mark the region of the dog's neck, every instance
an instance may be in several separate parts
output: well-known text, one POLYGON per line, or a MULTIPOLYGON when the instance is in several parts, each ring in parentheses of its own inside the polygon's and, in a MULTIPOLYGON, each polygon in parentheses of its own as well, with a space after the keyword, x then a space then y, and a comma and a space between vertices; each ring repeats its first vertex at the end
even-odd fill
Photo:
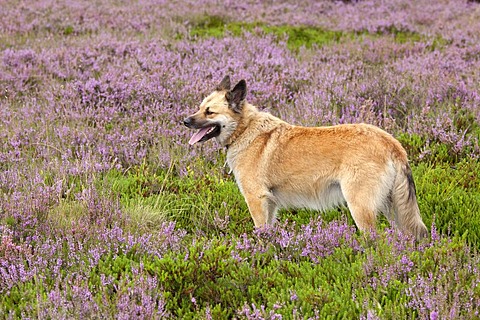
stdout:
POLYGON ((289 124, 270 114, 265 112, 258 111, 257 108, 251 105, 245 105, 236 127, 236 128, 224 144, 227 148, 227 162, 231 170, 236 175, 237 161, 242 153, 248 152, 249 148, 259 136, 281 127, 289 127, 289 124))
POLYGON ((237 125, 234 131, 228 138, 223 145, 228 149, 229 149, 231 145, 235 143, 235 142, 246 130, 251 121, 255 118, 255 115, 259 113, 258 109, 254 106, 246 102, 242 109, 242 114, 240 119, 237 123, 237 125))
POLYGON ((255 106, 246 103, 242 110, 242 114, 234 131, 226 141, 224 145, 229 150, 234 147, 237 152, 247 147, 260 135, 266 132, 268 132, 280 125, 288 125, 287 123, 269 113, 259 111, 255 106), (255 122, 255 126, 251 124, 255 122))

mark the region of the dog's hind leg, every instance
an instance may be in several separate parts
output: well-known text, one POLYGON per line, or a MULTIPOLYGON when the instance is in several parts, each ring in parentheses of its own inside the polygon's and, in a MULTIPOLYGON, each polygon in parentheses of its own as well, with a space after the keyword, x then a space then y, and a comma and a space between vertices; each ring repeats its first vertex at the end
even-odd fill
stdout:
POLYGON ((277 206, 273 201, 269 200, 269 201, 268 215, 267 224, 271 226, 275 224, 277 211, 277 206))
POLYGON ((266 194, 261 194, 247 193, 244 195, 251 215, 254 221, 255 227, 262 227, 268 225, 273 225, 274 221, 275 221, 276 205, 266 194))
POLYGON ((352 167, 349 171, 345 171, 345 175, 340 183, 340 186, 348 207, 357 226, 362 231, 366 231, 375 228, 377 214, 383 212, 389 215, 389 210, 391 207, 391 192, 395 178, 395 168, 391 162, 388 162, 384 165, 371 163, 369 166, 360 168, 356 167, 352 167))
POLYGON ((358 205, 357 203, 348 202, 347 200, 347 205, 355 222, 355 223, 360 231, 372 231, 375 227, 376 219, 376 215, 374 211, 362 205, 358 205))
POLYGON ((348 187, 342 188, 342 192, 344 196, 353 219, 354 219, 355 223, 360 231, 369 231, 375 229, 376 219, 376 208, 371 194, 372 192, 371 190, 367 190, 353 184, 348 184, 348 187))

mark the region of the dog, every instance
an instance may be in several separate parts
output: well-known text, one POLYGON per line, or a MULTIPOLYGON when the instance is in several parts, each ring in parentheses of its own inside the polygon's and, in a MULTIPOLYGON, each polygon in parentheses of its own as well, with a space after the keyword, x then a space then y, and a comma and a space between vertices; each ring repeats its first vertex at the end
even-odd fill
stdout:
POLYGON ((231 89, 230 76, 225 76, 215 90, 203 100, 197 112, 183 120, 186 127, 199 130, 189 140, 190 145, 215 138, 219 144, 227 148, 227 162, 245 199, 256 227, 273 225, 278 208, 307 208, 321 211, 346 203, 358 229, 363 232, 375 228, 377 214, 383 213, 396 228, 419 239, 427 236, 428 232, 422 220, 416 198, 415 186, 405 150, 395 138, 376 126, 365 124, 348 124, 320 127, 305 127, 292 125, 268 113, 259 111, 256 107, 246 101, 247 88, 245 79, 240 81, 231 89))

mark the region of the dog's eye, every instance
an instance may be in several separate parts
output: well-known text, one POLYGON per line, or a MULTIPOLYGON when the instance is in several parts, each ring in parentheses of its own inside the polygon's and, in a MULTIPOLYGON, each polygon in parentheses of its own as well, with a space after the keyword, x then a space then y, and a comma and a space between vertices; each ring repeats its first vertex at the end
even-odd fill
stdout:
POLYGON ((206 116, 214 114, 214 112, 210 111, 211 110, 207 108, 205 111, 205 115, 208 115, 206 116))

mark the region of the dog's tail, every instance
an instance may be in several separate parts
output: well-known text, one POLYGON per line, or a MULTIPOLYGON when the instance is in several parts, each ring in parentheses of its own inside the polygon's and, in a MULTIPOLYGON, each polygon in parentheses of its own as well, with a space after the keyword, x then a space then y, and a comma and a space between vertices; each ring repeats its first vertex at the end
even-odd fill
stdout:
POLYGON ((398 163, 397 168, 397 172, 394 186, 392 196, 393 207, 395 216, 395 222, 398 228, 403 232, 409 233, 415 236, 417 240, 428 236, 428 231, 422 220, 416 197, 416 190, 411 169, 407 163, 398 163))

